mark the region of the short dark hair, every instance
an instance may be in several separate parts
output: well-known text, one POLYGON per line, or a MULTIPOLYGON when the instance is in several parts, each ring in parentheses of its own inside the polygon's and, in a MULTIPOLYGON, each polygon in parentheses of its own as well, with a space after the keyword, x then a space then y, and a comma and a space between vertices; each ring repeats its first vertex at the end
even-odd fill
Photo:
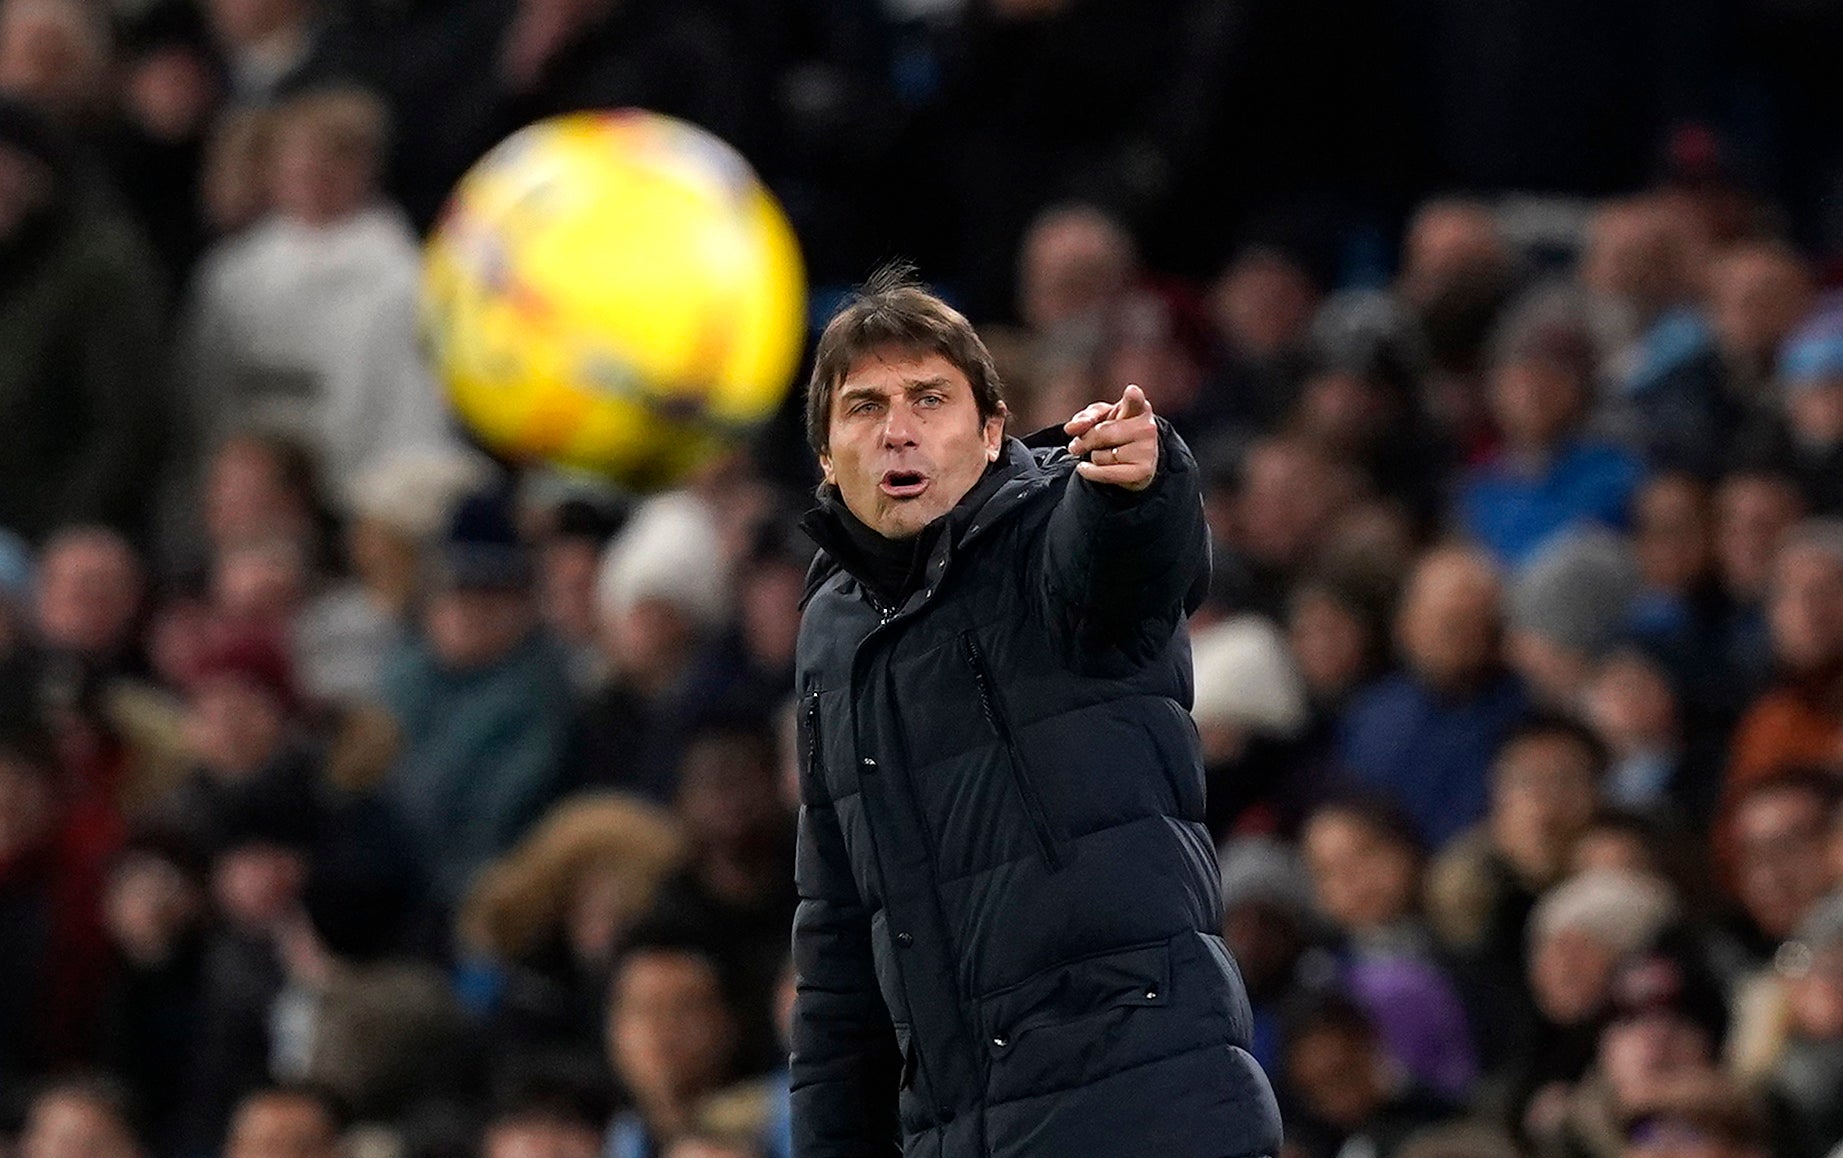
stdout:
POLYGON ((1525 717, 1512 729, 1499 746, 1493 759, 1494 766, 1513 748, 1528 741, 1544 739, 1560 739, 1570 742, 1588 754, 1596 781, 1603 776, 1610 764, 1610 753, 1604 741, 1587 726, 1567 716, 1543 712, 1535 712, 1525 717))
POLYGON ((1326 816, 1339 816, 1353 820, 1387 843, 1409 852, 1418 862, 1426 859, 1427 851, 1424 841, 1407 813, 1395 799, 1379 793, 1351 790, 1333 795, 1314 808, 1307 822, 1326 816))
POLYGON ((987 420, 1005 413, 1001 380, 986 346, 966 317, 916 279, 914 267, 901 262, 884 265, 855 290, 827 324, 818 342, 813 371, 807 387, 806 416, 808 442, 817 454, 827 451, 831 402, 835 390, 857 361, 880 350, 940 355, 968 378, 981 418, 987 420))

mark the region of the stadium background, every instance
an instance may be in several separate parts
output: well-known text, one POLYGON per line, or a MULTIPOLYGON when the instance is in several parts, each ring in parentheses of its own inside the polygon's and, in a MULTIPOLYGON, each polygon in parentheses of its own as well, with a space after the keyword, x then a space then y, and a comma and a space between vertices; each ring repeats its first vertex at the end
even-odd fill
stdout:
POLYGON ((593 1154, 776 1158, 786 1145, 778 1023, 791 898, 787 681, 807 546, 793 526, 813 480, 794 400, 748 449, 645 504, 582 478, 489 462, 452 429, 416 342, 418 239, 467 165, 518 125, 578 107, 643 106, 693 120, 738 145, 785 204, 808 257, 815 322, 880 260, 904 256, 986 328, 1025 430, 1138 380, 1206 463, 1217 582, 1196 627, 1198 706, 1233 942, 1298 1158, 1765 1153, 1822 1158, 1843 1132, 1843 316, 1832 293, 1843 248, 1843 11, 1816 0, 659 0, 156 1, 4 0, 0 13, 0 665, 0 1152, 42 1158, 593 1154))

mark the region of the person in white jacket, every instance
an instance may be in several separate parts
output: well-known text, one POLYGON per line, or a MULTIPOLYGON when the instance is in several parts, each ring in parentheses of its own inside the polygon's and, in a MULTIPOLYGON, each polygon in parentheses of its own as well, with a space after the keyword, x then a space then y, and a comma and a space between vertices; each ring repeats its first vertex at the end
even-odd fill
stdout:
POLYGON ((403 213, 378 195, 378 172, 385 148, 388 118, 380 101, 360 89, 326 89, 296 97, 275 110, 270 174, 273 209, 267 217, 208 252, 195 283, 188 328, 189 360, 199 428, 214 442, 231 430, 255 427, 293 436, 314 450, 328 491, 342 495, 359 473, 389 453, 413 447, 444 447, 453 441, 443 400, 417 342, 416 311, 421 262, 418 241, 403 213))

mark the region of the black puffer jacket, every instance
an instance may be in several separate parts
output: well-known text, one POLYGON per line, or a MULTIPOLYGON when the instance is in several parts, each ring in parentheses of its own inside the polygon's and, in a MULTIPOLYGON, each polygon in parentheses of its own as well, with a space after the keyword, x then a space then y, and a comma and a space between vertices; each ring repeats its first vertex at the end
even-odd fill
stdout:
POLYGON ((832 560, 845 553, 835 514, 809 521, 822 546, 798 647, 805 767, 797 875, 802 900, 793 932, 799 986, 793 1025, 794 1149, 797 1158, 1234 1158, 1278 1153, 1280 1122, 1270 1087, 1247 1051, 1251 1017, 1239 975, 1220 938, 1217 864, 1203 824, 1203 779, 1188 704, 1192 688, 1184 603, 1207 575, 1208 553, 1194 460, 1164 424, 1157 481, 1137 495, 1079 480, 1066 453, 1007 440, 999 464, 949 517, 916 591, 899 608, 881 608, 859 580, 832 560))

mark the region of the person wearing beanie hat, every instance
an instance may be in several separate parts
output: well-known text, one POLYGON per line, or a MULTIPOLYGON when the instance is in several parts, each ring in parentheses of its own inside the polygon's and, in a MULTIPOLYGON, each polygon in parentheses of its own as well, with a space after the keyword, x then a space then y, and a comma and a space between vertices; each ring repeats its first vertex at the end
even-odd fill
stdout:
POLYGON ((69 160, 69 145, 38 113, 10 97, 0 96, 0 351, 0 412, 9 416, 0 430, 0 523, 34 542, 73 522, 99 522, 134 531, 140 526, 162 461, 168 391, 162 373, 162 295, 152 261, 140 239, 69 160))
POLYGON ((1310 796, 1313 788, 1298 777, 1302 740, 1311 721, 1306 691, 1279 630, 1262 617, 1246 615, 1200 629, 1192 639, 1196 689, 1192 710, 1201 742, 1206 778, 1206 822, 1216 840, 1229 833, 1248 809, 1274 807, 1287 814, 1305 807, 1291 798, 1296 795, 1310 796))
POLYGON ((399 811, 441 904, 456 901, 477 868, 506 849, 559 791, 573 702, 567 655, 540 625, 531 588, 530 553, 518 537, 505 503, 496 496, 473 496, 459 504, 430 560, 434 587, 420 614, 420 632, 404 640, 385 664, 383 702, 398 726, 402 749, 382 788, 399 811))
POLYGON ((604 550, 595 579, 602 645, 609 674, 581 715, 571 770, 581 783, 636 791, 663 803, 672 799, 677 768, 697 719, 711 704, 726 704, 737 687, 737 673, 718 661, 714 648, 731 612, 732 580, 716 518, 704 499, 686 490, 657 495, 639 506, 604 550))
POLYGON ((1687 1084, 1720 1077, 1717 1062, 1726 1031, 1727 1015, 1723 994, 1714 977, 1698 963, 1687 942, 1634 953, 1613 970, 1590 1069, 1572 1088, 1556 1088, 1537 1096, 1524 1117, 1537 1153, 1572 1153, 1594 1158, 1618 1158, 1626 1142, 1626 1124, 1661 1105, 1687 1084))
POLYGON ((1621 537, 1599 527, 1588 527, 1554 537, 1531 557, 1511 585, 1508 600, 1506 655, 1539 706, 1552 711, 1572 712, 1589 683, 1595 664, 1627 628, 1631 605, 1640 591, 1640 575, 1629 547, 1621 537))

